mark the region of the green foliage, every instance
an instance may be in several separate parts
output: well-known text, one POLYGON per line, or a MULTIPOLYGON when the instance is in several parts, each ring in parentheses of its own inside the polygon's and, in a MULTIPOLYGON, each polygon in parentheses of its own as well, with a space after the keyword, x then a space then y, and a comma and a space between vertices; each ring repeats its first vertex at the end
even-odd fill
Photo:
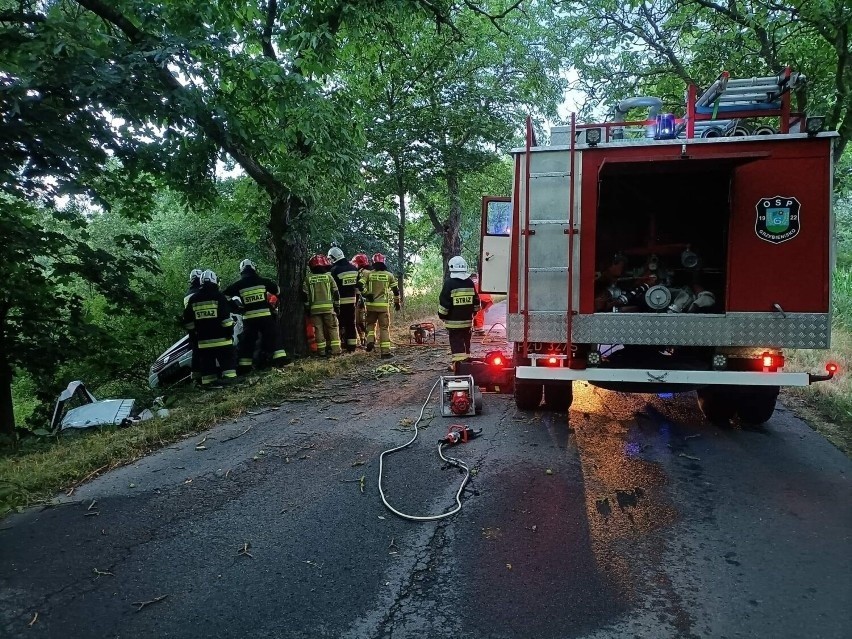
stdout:
POLYGON ((549 3, 525 2, 523 11, 507 1, 481 3, 482 12, 460 9, 453 16, 452 29, 433 22, 432 16, 385 21, 390 27, 377 32, 373 46, 343 49, 342 76, 350 82, 362 108, 368 142, 365 178, 368 202, 381 221, 397 218, 396 242, 399 258, 410 259, 435 240, 444 240, 444 260, 464 243, 464 251, 474 247, 471 234, 463 230, 460 243, 460 223, 478 219, 478 207, 468 207, 466 183, 471 176, 490 173, 492 165, 500 163, 500 153, 515 137, 519 125, 528 113, 554 117, 566 83, 559 71, 564 59, 564 46, 554 28, 555 19, 549 3))
POLYGON ((852 267, 852 195, 835 198, 834 208, 836 228, 837 258, 837 266, 840 268, 848 268, 852 267))
POLYGON ((836 325, 849 332, 852 333, 852 267, 847 266, 836 271, 833 277, 833 318, 836 325))
POLYGON ((809 113, 827 115, 829 127, 839 131, 841 137, 835 157, 839 159, 852 135, 852 49, 849 44, 852 21, 852 4, 845 0, 828 0, 816 2, 809 0, 746 0, 738 2, 719 2, 707 0, 666 0, 658 2, 595 0, 563 3, 564 29, 571 34, 569 45, 578 77, 575 88, 584 92, 588 99, 584 112, 599 111, 602 105, 611 106, 623 98, 646 94, 661 96, 669 110, 682 112, 684 86, 691 81, 706 88, 724 69, 741 78, 777 74, 788 64, 808 77, 809 113))
POLYGON ((88 351, 107 348, 113 337, 92 321, 87 311, 87 297, 102 296, 106 312, 131 311, 140 307, 140 299, 131 286, 140 273, 157 270, 147 239, 135 233, 125 231, 112 236, 113 252, 88 242, 90 223, 73 206, 63 210, 33 206, 15 197, 0 195, 0 234, 4 239, 4 258, 0 264, 0 277, 5 283, 0 296, 0 370, 2 375, 0 405, 4 408, 1 431, 11 432, 14 422, 11 415, 10 373, 14 370, 25 371, 36 384, 40 399, 47 399, 54 389, 50 382, 61 363, 88 351))

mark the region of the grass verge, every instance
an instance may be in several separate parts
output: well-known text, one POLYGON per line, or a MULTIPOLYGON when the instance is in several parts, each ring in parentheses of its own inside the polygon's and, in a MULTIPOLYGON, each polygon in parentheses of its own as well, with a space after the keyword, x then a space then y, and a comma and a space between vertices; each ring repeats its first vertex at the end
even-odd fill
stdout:
POLYGON ((69 489, 103 472, 133 461, 172 442, 209 428, 223 421, 235 419, 251 409, 277 402, 326 378, 336 376, 356 367, 374 365, 374 359, 362 352, 329 360, 305 360, 285 369, 275 369, 249 377, 241 385, 217 391, 204 392, 189 388, 177 389, 170 398, 170 416, 165 419, 154 419, 126 428, 109 428, 66 436, 40 439, 22 444, 17 450, 0 451, 0 515, 50 499, 57 491, 69 489))
POLYGON ((793 407, 818 431, 848 456, 852 457, 852 373, 852 332, 841 326, 836 325, 832 333, 832 348, 828 353, 820 350, 792 350, 785 353, 787 361, 785 366, 790 370, 803 370, 821 373, 827 360, 835 361, 839 366, 841 372, 832 380, 815 384, 807 387, 791 387, 784 390, 784 399, 793 407))

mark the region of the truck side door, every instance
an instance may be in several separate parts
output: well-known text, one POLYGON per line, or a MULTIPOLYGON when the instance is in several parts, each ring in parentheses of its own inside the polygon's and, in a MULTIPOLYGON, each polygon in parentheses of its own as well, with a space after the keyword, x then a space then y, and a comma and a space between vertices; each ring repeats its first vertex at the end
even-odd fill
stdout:
POLYGON ((512 217, 511 202, 509 197, 486 196, 482 198, 480 266, 480 290, 486 293, 505 294, 508 290, 508 283, 512 217))

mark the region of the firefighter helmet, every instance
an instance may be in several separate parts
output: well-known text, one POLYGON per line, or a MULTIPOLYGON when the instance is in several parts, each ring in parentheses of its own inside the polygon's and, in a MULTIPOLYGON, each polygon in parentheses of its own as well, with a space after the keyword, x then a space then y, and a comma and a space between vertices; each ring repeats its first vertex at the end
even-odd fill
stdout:
POLYGON ((335 263, 343 259, 344 259, 344 254, 342 250, 336 246, 332 246, 328 252, 328 259, 333 263, 335 263))
POLYGON ((308 264, 309 267, 313 268, 321 266, 324 266, 328 264, 328 260, 325 256, 320 254, 317 254, 309 259, 308 264))
POLYGON ((189 283, 192 284, 193 282, 200 281, 203 271, 200 269, 196 268, 192 269, 189 275, 189 283))
POLYGON ((469 271, 467 262, 462 256, 455 256, 449 260, 448 264, 450 276, 451 278, 462 279, 469 277, 469 271))
POLYGON ((375 265, 377 263, 384 264, 386 259, 384 255, 380 253, 377 253, 372 256, 372 261, 375 265))
POLYGON ((367 268, 369 265, 369 261, 367 255, 362 253, 360 253, 353 256, 352 262, 356 267, 361 268, 367 268))
POLYGON ((257 271, 256 265, 249 259, 245 259, 240 262, 239 268, 239 272, 242 273, 249 269, 253 271, 257 271))
POLYGON ((214 271, 208 269, 203 272, 200 279, 202 284, 210 283, 215 284, 219 283, 218 277, 214 271))

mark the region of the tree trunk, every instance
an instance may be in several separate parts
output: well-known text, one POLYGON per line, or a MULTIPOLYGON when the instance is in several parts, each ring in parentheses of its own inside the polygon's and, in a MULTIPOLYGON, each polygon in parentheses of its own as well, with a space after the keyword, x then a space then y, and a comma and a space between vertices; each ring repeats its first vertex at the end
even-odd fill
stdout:
POLYGON ((288 220, 298 217, 305 204, 293 197, 274 199, 270 207, 270 220, 268 225, 275 254, 277 270, 277 281, 281 290, 279 324, 283 333, 285 348, 289 356, 307 354, 303 304, 301 296, 302 286, 308 255, 308 246, 303 235, 289 224, 288 220))
POLYGON ((405 202, 406 193, 402 168, 399 158, 395 156, 394 163, 396 176, 399 217, 399 221, 397 239, 397 278, 401 299, 405 296, 404 284, 405 261, 405 246, 407 215, 406 200, 405 202))
POLYGON ((4 327, 5 323, 5 314, 0 320, 0 435, 14 435, 15 428, 14 411, 12 400, 12 372, 7 353, 4 327))
POLYGON ((455 170, 447 171, 446 179, 449 204, 449 214, 444 226, 442 246, 442 254, 444 273, 445 280, 449 276, 448 263, 450 258, 461 254, 461 247, 460 228, 462 208, 459 177, 455 170))

